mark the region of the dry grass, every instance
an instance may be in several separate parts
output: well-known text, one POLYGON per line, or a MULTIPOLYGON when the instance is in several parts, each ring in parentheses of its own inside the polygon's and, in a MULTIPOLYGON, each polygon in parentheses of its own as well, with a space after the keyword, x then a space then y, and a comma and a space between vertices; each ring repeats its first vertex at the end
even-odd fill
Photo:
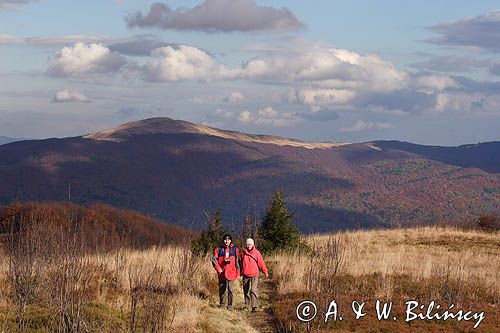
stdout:
MULTIPOLYGON (((486 233, 472 230, 468 231, 450 228, 427 228, 362 231, 340 233, 333 235, 313 235, 306 238, 314 250, 312 255, 297 254, 293 255, 282 254, 272 257, 272 268, 282 302, 275 307, 283 326, 299 330, 304 327, 293 325, 297 322, 283 307, 289 308, 295 306, 296 301, 307 296, 325 302, 334 298, 343 300, 348 304, 355 299, 374 300, 378 298, 395 301, 400 304, 409 299, 436 300, 446 304, 453 303, 458 306, 490 309, 489 325, 493 325, 493 331, 498 327, 495 321, 499 317, 500 289, 500 233, 486 233)), ((345 329, 363 330, 360 323, 350 323, 355 326, 344 326, 345 329)), ((490 327, 483 323, 483 327, 490 327)))
MULTIPOLYGON (((84 261, 90 265, 86 269, 95 268, 92 272, 92 302, 86 304, 80 321, 87 332, 218 332, 222 330, 245 332, 255 332, 246 321, 244 313, 238 311, 228 312, 215 306, 218 302, 217 289, 217 277, 207 258, 193 256, 188 247, 178 246, 141 250, 124 249, 111 253, 84 256, 84 261)), ((2 289, 7 292, 0 294, 0 332, 15 332, 20 330, 16 326, 16 312, 9 296, 11 291, 6 279, 8 267, 4 264, 6 260, 5 253, 0 257, 2 289)), ((58 311, 37 298, 37 304, 29 304, 26 313, 26 331, 54 331, 54 318, 58 311)), ((235 305, 243 304, 243 297, 240 291, 239 280, 235 286, 235 305)), ((36 293, 43 293, 47 284, 42 284, 40 289, 36 293)))
MULTIPOLYGON (((293 312, 299 299, 312 298, 323 304, 333 298, 345 303, 353 299, 372 300, 379 298, 394 300, 397 306, 402 300, 416 298, 487 309, 489 316, 477 331, 495 331, 500 316, 498 312, 500 289, 500 233, 487 233, 446 228, 421 228, 396 230, 347 232, 330 235, 312 235, 307 238, 314 250, 313 255, 299 254, 282 254, 267 258, 278 293, 271 302, 283 331, 303 331, 308 328, 297 322, 293 312)), ((217 277, 207 258, 194 256, 187 246, 170 246, 142 250, 120 249, 115 252, 81 255, 78 268, 87 270, 84 288, 70 298, 70 304, 77 304, 81 310, 78 320, 86 332, 220 332, 224 331, 255 332, 243 311, 237 311, 244 302, 239 279, 235 286, 235 311, 230 312, 218 308, 217 277)), ((26 305, 26 332, 50 332, 57 326, 58 307, 48 301, 47 290, 57 280, 44 277, 37 280, 34 301, 26 305)), ((9 267, 6 253, 0 251, 0 332, 18 332, 16 308, 12 301, 12 290, 8 278, 9 267)), ((345 321, 335 327, 342 331, 404 331, 409 329, 398 322, 390 325, 368 319, 364 321, 345 321)), ((413 326, 413 330, 430 331, 468 331, 467 326, 451 326, 448 321, 444 327, 438 323, 413 326)), ((43 271, 56 272, 48 261, 43 271)), ((318 325, 318 332, 333 327, 318 325)))
MULTIPOLYGON (((500 294, 500 284, 496 283, 500 280, 500 233, 487 233, 447 228, 418 228, 410 229, 359 231, 342 233, 334 235, 313 235, 308 237, 308 242, 314 247, 321 249, 334 239, 341 239, 344 250, 342 273, 356 277, 375 274, 387 277, 398 275, 403 275, 418 279, 429 279, 437 275, 451 274, 452 278, 460 277, 464 280, 471 281, 478 280, 492 294, 500 294)), ((310 257, 298 255, 293 256, 285 255, 279 255, 272 259, 276 262, 275 273, 284 277, 278 279, 278 289, 280 293, 305 291, 308 271, 304 268, 309 266, 310 257)))

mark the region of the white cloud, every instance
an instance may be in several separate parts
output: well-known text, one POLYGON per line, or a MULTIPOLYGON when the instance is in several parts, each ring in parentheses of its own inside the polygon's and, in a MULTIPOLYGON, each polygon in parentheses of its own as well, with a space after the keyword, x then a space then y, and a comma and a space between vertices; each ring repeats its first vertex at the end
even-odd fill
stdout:
POLYGON ((236 91, 230 93, 225 97, 224 97, 223 101, 230 103, 237 103, 241 102, 245 100, 245 97, 240 92, 236 91))
POLYGON ((270 107, 265 107, 259 110, 256 115, 250 118, 253 123, 259 125, 263 125, 277 127, 285 127, 292 126, 302 119, 294 112, 278 111, 270 107))
POLYGON ((242 111, 244 112, 240 112, 237 117, 237 120, 242 123, 248 123, 252 122, 252 118, 253 120, 252 114, 248 111, 242 111))
POLYGON ((366 122, 362 120, 358 120, 356 123, 351 126, 347 127, 343 127, 339 130, 342 132, 358 132, 370 130, 386 129, 390 129, 395 128, 395 126, 391 124, 382 122, 366 122))
MULTIPOLYGON (((211 55, 195 47, 183 45, 161 47, 152 52, 153 59, 142 68, 145 81, 161 82, 187 80, 209 81, 220 80, 246 80, 278 85, 289 85, 287 92, 283 97, 283 101, 290 103, 299 103, 311 107, 352 109, 353 110, 373 110, 384 111, 387 106, 387 111, 421 110, 429 107, 427 99, 419 105, 418 96, 428 95, 432 108, 435 94, 461 88, 461 84, 450 76, 434 74, 411 75, 398 69, 391 63, 375 55, 363 55, 346 50, 326 47, 318 44, 302 43, 300 47, 277 50, 252 59, 240 66, 232 67, 217 64, 211 55)), ((240 92, 233 92, 223 98, 224 102, 237 103, 243 101, 244 97, 240 92)), ((263 110, 261 117, 253 116, 253 122, 278 124, 278 120, 270 121, 263 110)))
POLYGON ((417 91, 425 93, 430 94, 443 91, 450 88, 460 88, 461 86, 457 81, 452 78, 448 76, 442 75, 423 75, 415 78, 413 83, 417 91))
POLYGON ((180 45, 177 47, 168 46, 156 49, 151 54, 153 58, 144 68, 144 77, 146 81, 160 82, 186 80, 211 80, 213 75, 214 62, 211 56, 205 52, 197 48, 185 45, 180 45))
POLYGON ((303 89, 298 92, 298 101, 306 105, 326 105, 345 104, 347 103, 356 97, 356 92, 351 90, 343 89, 303 89))
POLYGON ((66 89, 57 92, 52 100, 53 103, 69 103, 73 102, 82 103, 87 103, 91 101, 84 94, 77 91, 75 91, 66 89))
POLYGON ((434 111, 438 112, 449 111, 470 111, 474 105, 480 106, 484 98, 483 96, 476 94, 452 93, 442 93, 436 95, 436 103, 434 111))
POLYGON ((126 63, 126 59, 117 53, 110 51, 105 45, 92 43, 92 44, 77 43, 72 47, 65 47, 58 52, 55 56, 47 70, 47 75, 58 77, 72 77, 93 74, 100 74, 118 72, 126 63))
POLYGON ((291 104, 297 102, 307 105, 324 106, 346 104, 370 94, 385 94, 405 89, 411 83, 411 78, 406 72, 396 69, 394 65, 376 55, 363 55, 343 49, 331 48, 317 44, 303 43, 300 48, 278 50, 250 60, 240 67, 234 68, 220 66, 217 74, 219 78, 234 79, 244 79, 259 82, 292 85, 296 88, 290 88, 283 99, 291 104))
POLYGON ((295 112, 279 111, 272 108, 274 107, 265 107, 255 112, 245 111, 239 112, 227 111, 222 109, 218 109, 210 116, 213 118, 220 121, 235 121, 244 124, 260 125, 274 127, 287 127, 292 126, 303 119, 295 112))
POLYGON ((223 67, 220 71, 220 77, 235 79, 243 78, 258 81, 281 83, 301 82, 309 83, 318 88, 327 89, 345 89, 354 91, 359 90, 383 93, 401 89, 407 85, 408 75, 403 71, 397 70, 393 64, 373 54, 369 55, 363 55, 343 49, 329 48, 318 44, 306 45, 306 48, 285 50, 254 58, 246 63, 240 68, 231 69, 223 67))

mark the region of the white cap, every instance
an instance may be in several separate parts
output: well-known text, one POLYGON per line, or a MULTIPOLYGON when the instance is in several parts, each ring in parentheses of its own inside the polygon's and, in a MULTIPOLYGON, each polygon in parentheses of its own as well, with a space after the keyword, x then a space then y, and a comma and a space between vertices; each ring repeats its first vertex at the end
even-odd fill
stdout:
POLYGON ((246 245, 254 245, 254 240, 252 238, 248 238, 246 241, 246 245))

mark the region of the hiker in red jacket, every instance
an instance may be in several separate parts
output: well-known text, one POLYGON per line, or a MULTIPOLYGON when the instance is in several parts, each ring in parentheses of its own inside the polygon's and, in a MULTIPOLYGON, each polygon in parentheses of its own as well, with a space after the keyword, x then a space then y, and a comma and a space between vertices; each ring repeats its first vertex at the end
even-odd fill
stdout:
POLYGON ((233 289, 234 281, 240 276, 239 259, 239 252, 236 246, 231 241, 231 237, 228 233, 223 236, 223 244, 215 249, 214 256, 212 259, 212 263, 218 274, 219 293, 220 301, 220 308, 226 305, 226 292, 227 290, 227 309, 232 311, 233 297, 233 289))
POLYGON ((240 259, 242 270, 243 284, 243 288, 245 300, 245 308, 247 308, 250 304, 252 308, 252 312, 256 312, 258 305, 258 297, 257 293, 258 279, 260 271, 264 273, 266 277, 270 277, 261 253, 256 249, 253 238, 248 238, 246 241, 246 248, 241 252, 240 259))

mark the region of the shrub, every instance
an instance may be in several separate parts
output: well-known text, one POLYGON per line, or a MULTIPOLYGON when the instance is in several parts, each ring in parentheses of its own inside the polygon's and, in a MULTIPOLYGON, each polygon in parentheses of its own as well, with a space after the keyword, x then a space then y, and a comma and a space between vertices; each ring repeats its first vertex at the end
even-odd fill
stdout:
POLYGON ((483 230, 488 231, 496 231, 500 230, 500 217, 499 215, 494 213, 489 213, 491 214, 485 214, 481 215, 477 222, 478 227, 483 230))
POLYGON ((192 241, 192 251, 197 255, 204 255, 212 250, 219 245, 223 234, 226 230, 222 222, 222 215, 220 209, 217 209, 212 215, 206 214, 208 219, 208 227, 200 232, 199 236, 192 241))

